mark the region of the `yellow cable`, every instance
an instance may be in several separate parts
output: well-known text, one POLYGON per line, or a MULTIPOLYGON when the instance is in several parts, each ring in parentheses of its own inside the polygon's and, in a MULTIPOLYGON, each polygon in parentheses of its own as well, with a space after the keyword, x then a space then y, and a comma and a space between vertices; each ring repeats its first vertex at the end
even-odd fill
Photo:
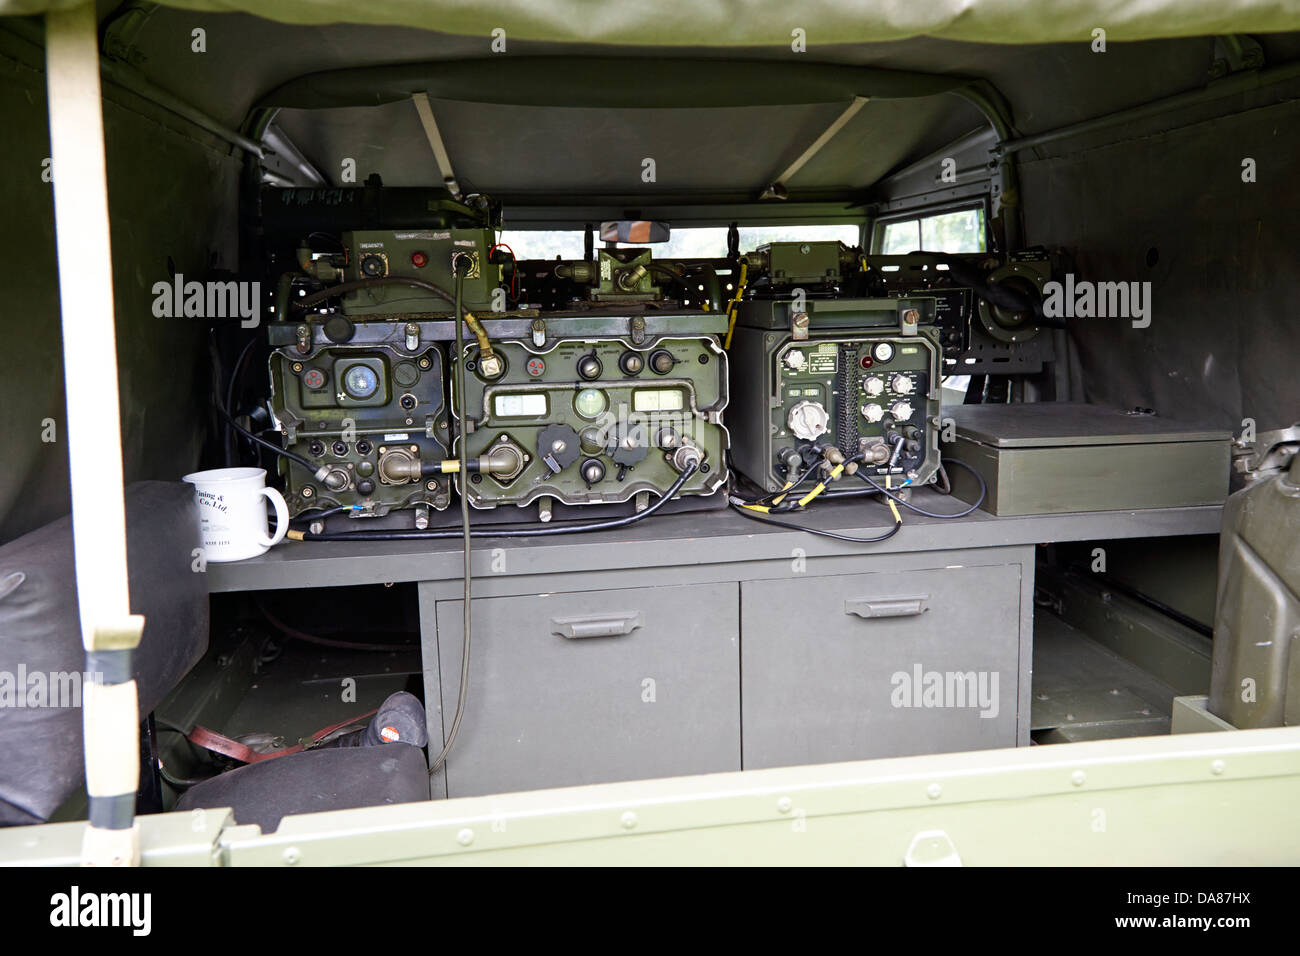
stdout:
POLYGON ((466 310, 463 314, 464 320, 476 337, 482 358, 490 359, 494 357, 494 352, 490 340, 478 319, 472 312, 466 310))
MULTIPOLYGON (((892 497, 887 494, 885 499, 890 509, 897 524, 901 524, 901 517, 896 504, 892 497)), ((886 473, 885 480, 885 486, 886 490, 891 490, 891 476, 886 473)))
POLYGON ((729 304, 727 312, 729 320, 727 332, 724 344, 724 350, 729 350, 737 318, 737 309, 747 283, 747 263, 742 263, 735 291, 735 295, 729 304))
POLYGON ((826 478, 820 482, 806 495, 798 501, 799 507, 804 507, 825 490, 827 484, 837 479, 845 467, 845 462, 835 466, 826 478))

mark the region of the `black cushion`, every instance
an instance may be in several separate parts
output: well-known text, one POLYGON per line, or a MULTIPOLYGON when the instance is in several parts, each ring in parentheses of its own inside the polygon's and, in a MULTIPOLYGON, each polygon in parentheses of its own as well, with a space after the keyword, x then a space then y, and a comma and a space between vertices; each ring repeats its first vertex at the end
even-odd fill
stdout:
MULTIPOLYGON (((195 571, 193 551, 199 547, 199 523, 192 486, 181 482, 140 482, 128 487, 125 498, 131 611, 146 617, 141 646, 133 657, 142 717, 152 710, 206 651, 210 632, 206 575, 195 571)), ((76 595, 71 520, 66 517, 0 547, 0 674, 9 675, 11 692, 19 674, 81 673, 85 666, 76 595)), ((82 785, 83 777, 82 713, 79 706, 29 708, 0 705, 0 825, 42 822, 82 785)))
POLYGON ((267 833, 275 831, 284 815, 327 811, 428 800, 430 792, 424 751, 409 744, 393 743, 381 745, 302 752, 241 767, 191 787, 180 797, 175 810, 231 807, 237 824, 257 824, 267 833))

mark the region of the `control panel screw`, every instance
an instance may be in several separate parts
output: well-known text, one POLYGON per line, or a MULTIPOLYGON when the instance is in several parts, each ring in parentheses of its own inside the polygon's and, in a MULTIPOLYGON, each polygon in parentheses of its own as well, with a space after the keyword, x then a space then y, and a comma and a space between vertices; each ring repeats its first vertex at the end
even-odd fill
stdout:
POLYGON ((285 849, 282 856, 284 863, 291 865, 295 865, 300 862, 301 858, 300 851, 295 847, 290 847, 285 849))
POLYGON ((785 814, 790 813, 794 805, 790 797, 781 797, 777 803, 777 808, 780 813, 785 814))
POLYGON ((621 824, 624 829, 630 830, 636 827, 638 821, 636 813, 632 811, 627 811, 622 814, 621 820, 621 824))
POLYGON ((941 795, 942 791, 942 787, 937 783, 932 783, 927 788, 927 796, 932 800, 938 799, 941 795))
POLYGON ((474 836, 473 830, 469 828, 463 828, 458 833, 456 838, 458 843, 463 846, 468 846, 473 842, 474 836))

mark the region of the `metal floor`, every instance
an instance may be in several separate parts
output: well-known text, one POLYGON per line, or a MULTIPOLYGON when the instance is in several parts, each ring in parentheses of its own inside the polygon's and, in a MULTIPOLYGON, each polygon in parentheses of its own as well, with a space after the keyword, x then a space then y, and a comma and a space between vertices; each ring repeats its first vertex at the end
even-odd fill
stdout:
POLYGON ((1041 744, 1169 734, 1174 688, 1093 640, 1041 606, 1035 610, 1033 654, 1031 736, 1034 743, 1041 744))

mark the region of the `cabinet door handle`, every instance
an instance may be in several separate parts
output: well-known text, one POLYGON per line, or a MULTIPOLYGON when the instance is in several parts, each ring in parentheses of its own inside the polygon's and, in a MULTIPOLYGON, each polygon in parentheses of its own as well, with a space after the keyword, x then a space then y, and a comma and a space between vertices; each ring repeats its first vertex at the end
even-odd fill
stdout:
POLYGON ((551 620, 551 632, 567 639, 610 637, 627 635, 644 624, 641 612, 631 613, 588 617, 556 618, 551 620))
POLYGON ((926 603, 929 599, 928 594, 915 597, 880 599, 849 599, 845 601, 845 613, 867 619, 917 616, 926 611, 926 603))

